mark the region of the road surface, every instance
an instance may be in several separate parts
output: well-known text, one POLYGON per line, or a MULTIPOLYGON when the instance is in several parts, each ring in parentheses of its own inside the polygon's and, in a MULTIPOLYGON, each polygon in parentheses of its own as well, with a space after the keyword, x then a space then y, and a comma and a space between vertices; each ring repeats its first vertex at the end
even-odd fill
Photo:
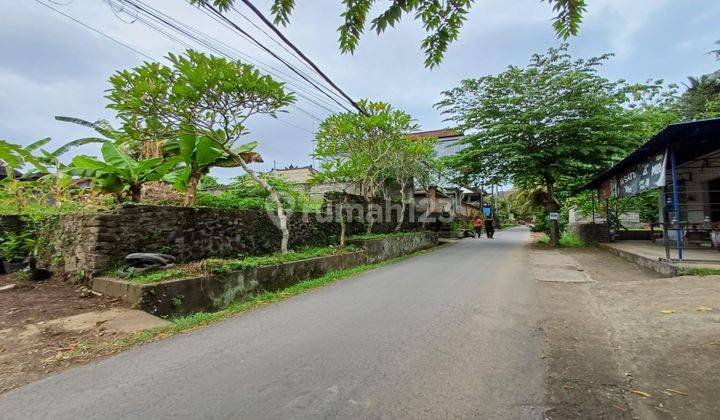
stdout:
POLYGON ((529 235, 523 227, 497 233, 496 239, 469 239, 396 263, 201 329, 133 349, 113 357, 78 367, 7 393, 0 398, 0 415, 3 419, 180 418, 471 418, 543 418, 543 368, 540 357, 534 287, 525 247, 529 235))

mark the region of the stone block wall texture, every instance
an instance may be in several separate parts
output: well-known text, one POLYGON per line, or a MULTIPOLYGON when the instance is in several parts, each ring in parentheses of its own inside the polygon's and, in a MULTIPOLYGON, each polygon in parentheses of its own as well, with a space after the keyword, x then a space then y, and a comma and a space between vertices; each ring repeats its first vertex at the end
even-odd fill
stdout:
MULTIPOLYGON (((212 257, 236 257, 240 255, 260 255, 276 252, 280 247, 281 233, 272 220, 272 216, 261 210, 234 210, 207 208, 186 208, 171 206, 139 205, 124 205, 109 213, 64 215, 54 218, 40 234, 43 245, 39 253, 40 262, 58 271, 83 276, 95 276, 106 270, 120 265, 127 254, 135 252, 155 252, 166 253, 176 256, 181 263, 212 257)), ((289 214, 290 248, 328 245, 337 242, 340 226, 330 215, 303 214, 289 214)), ((365 233, 365 224, 357 219, 348 224, 348 235, 365 233)), ((396 227, 394 222, 381 222, 374 225, 373 232, 383 233, 392 231, 396 227)), ((407 223, 407 229, 414 227, 407 223)))
POLYGON ((438 245, 438 233, 429 231, 427 232, 419 232, 411 234, 384 238, 364 240, 351 240, 348 242, 362 247, 366 250, 368 263, 372 263, 394 258, 438 245))
POLYGON ((92 279, 92 289, 107 296, 117 297, 137 308, 158 316, 183 315, 199 311, 212 311, 224 308, 234 301, 245 298, 255 292, 280 290, 302 281, 319 277, 327 273, 371 262, 375 262, 408 254, 437 245, 437 235, 433 232, 420 232, 416 234, 357 241, 357 245, 363 245, 365 249, 355 252, 328 256, 219 274, 171 280, 153 284, 140 284, 111 278, 99 277, 92 279))
POLYGON ((608 225, 604 223, 577 223, 573 224, 568 224, 565 230, 575 233, 583 242, 590 243, 609 243, 610 241, 608 225))
POLYGON ((0 233, 5 231, 17 233, 21 232, 23 227, 23 222, 20 216, 14 215, 0 215, 0 233))

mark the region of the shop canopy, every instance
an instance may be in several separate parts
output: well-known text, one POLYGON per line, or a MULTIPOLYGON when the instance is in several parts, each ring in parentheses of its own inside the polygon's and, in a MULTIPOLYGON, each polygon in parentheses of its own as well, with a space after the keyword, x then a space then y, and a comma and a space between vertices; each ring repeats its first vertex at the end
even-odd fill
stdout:
POLYGON ((664 171, 659 175, 657 168, 666 169, 665 152, 670 149, 674 151, 677 166, 700 159, 707 155, 720 150, 720 118, 673 124, 668 126, 640 147, 609 169, 599 175, 584 187, 584 189, 601 189, 609 184, 618 189, 618 195, 632 195, 657 186, 660 182, 664 183, 664 171))

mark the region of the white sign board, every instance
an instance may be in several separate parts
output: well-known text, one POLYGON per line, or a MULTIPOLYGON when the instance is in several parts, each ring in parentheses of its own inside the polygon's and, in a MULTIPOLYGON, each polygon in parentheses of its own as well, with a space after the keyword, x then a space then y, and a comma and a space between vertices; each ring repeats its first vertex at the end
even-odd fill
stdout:
POLYGON ((558 220, 558 213, 556 212, 550 212, 549 215, 549 219, 552 220, 558 220))

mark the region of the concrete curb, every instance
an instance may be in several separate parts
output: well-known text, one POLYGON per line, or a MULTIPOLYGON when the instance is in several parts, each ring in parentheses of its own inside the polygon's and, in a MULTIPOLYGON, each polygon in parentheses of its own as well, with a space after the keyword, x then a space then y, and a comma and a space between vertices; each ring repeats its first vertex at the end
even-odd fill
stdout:
POLYGON ((281 290, 300 282, 320 277, 331 272, 354 267, 359 265, 378 262, 437 246, 438 242, 437 235, 430 232, 423 232, 416 235, 408 235, 365 240, 353 242, 364 247, 360 251, 337 255, 332 255, 225 273, 174 279, 148 284, 140 284, 115 278, 97 277, 92 280, 92 289, 107 296, 120 298, 125 302, 156 316, 185 315, 200 311, 212 311, 224 308, 233 302, 260 291, 272 291, 281 290))
POLYGON ((616 255, 628 261, 636 264, 640 266, 651 270, 668 277, 675 277, 681 275, 681 269, 675 265, 665 262, 614 248, 605 244, 598 244, 598 248, 599 248, 616 255))

